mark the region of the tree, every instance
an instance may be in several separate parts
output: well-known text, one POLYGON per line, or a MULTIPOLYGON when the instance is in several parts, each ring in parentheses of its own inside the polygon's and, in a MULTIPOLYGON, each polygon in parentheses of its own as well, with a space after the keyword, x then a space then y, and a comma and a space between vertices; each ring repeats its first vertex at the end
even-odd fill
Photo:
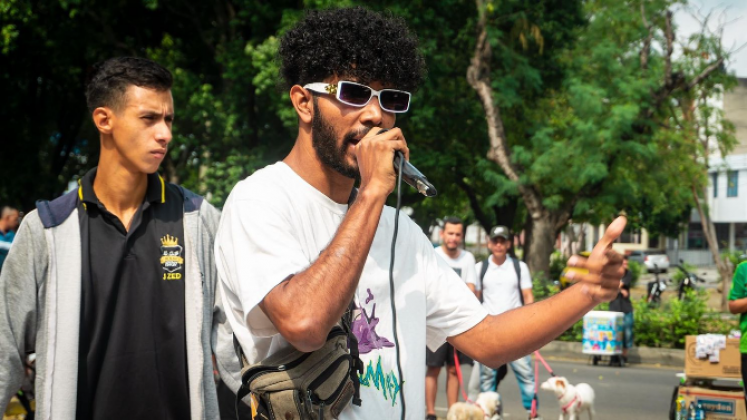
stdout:
MULTIPOLYGON (((677 94, 701 86, 724 60, 723 51, 718 51, 698 73, 673 72, 673 51, 664 35, 674 33, 669 10, 676 3, 671 1, 588 1, 583 4, 588 23, 579 31, 575 44, 563 52, 567 68, 564 79, 557 90, 546 91, 547 96, 532 104, 531 110, 507 103, 501 94, 503 86, 497 82, 503 70, 495 65, 499 54, 502 60, 520 54, 511 44, 506 34, 495 29, 492 3, 476 0, 478 15, 477 40, 467 76, 484 109, 490 146, 487 157, 498 164, 508 178, 516 184, 529 216, 527 227, 528 241, 526 258, 532 272, 547 272, 555 238, 572 217, 576 220, 609 219, 617 210, 626 209, 631 214, 638 214, 640 197, 645 196, 654 207, 655 213, 682 214, 684 210, 671 205, 686 206, 681 187, 672 176, 684 162, 681 155, 671 155, 672 143, 677 141, 676 129, 663 125, 669 103, 677 94), (527 114, 526 120, 536 122, 517 139, 512 139, 504 116, 511 111, 527 114), (651 194, 645 188, 663 180, 651 194)), ((531 29, 524 35, 541 49, 541 33, 531 29)))
MULTIPOLYGON (((701 31, 689 37, 681 44, 682 56, 679 68, 674 69, 668 68, 670 75, 675 72, 689 74, 695 77, 710 71, 710 77, 704 78, 701 84, 679 93, 669 105, 671 124, 682 132, 684 147, 690 154, 692 170, 684 173, 684 179, 692 192, 692 199, 698 212, 708 247, 722 280, 722 311, 728 310, 728 295, 734 268, 726 259, 721 257, 714 224, 711 218, 706 203, 707 172, 710 167, 710 154, 717 152, 724 157, 737 144, 733 124, 723 118, 723 111, 714 105, 713 101, 720 98, 724 92, 736 86, 736 79, 725 71, 724 62, 731 52, 724 50, 721 42, 724 26, 722 22, 714 32, 710 30, 709 25, 713 12, 700 19, 701 31)), ((670 45, 677 41, 672 32, 666 33, 670 45)))

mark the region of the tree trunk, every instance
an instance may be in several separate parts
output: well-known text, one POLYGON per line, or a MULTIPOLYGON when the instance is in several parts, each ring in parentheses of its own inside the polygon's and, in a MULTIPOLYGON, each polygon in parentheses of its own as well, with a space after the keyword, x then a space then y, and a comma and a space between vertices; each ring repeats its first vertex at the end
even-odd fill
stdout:
POLYGON ((731 285, 731 281, 733 274, 732 269, 728 263, 720 257, 719 248, 714 225, 709 216, 705 211, 698 195, 697 190, 693 185, 692 190, 693 198, 697 208, 706 240, 714 262, 715 263, 719 274, 722 280, 722 288, 721 310, 728 311, 728 296, 731 285))
POLYGON ((554 223, 550 222, 549 217, 532 219, 530 232, 527 232, 528 238, 528 245, 525 249, 525 260, 531 273, 533 278, 543 278, 549 279, 549 266, 550 258, 554 250, 554 245, 556 234, 556 228, 554 223))

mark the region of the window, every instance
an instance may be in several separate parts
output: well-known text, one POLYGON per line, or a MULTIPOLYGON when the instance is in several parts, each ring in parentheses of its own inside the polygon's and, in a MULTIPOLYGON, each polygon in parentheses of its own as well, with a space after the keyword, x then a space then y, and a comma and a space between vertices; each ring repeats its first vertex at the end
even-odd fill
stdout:
POLYGON ((716 198, 717 196, 718 184, 717 182, 718 178, 718 174, 717 172, 712 174, 712 181, 713 193, 713 197, 716 198))
POLYGON ((727 184, 727 197, 738 197, 738 171, 728 171, 727 174, 728 181, 727 184))

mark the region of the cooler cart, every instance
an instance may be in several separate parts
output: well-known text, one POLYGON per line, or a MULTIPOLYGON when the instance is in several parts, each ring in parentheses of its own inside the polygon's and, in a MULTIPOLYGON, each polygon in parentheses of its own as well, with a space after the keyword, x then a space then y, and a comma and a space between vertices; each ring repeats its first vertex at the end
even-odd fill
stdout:
MULTIPOLYGON (((622 312, 600 311, 591 311, 584 316, 583 321, 583 326, 582 353, 591 355, 591 361, 593 365, 597 365, 604 357, 621 356, 623 347, 624 335, 624 315, 622 312)), ((624 362, 621 357, 618 357, 620 367, 624 366, 624 362)))

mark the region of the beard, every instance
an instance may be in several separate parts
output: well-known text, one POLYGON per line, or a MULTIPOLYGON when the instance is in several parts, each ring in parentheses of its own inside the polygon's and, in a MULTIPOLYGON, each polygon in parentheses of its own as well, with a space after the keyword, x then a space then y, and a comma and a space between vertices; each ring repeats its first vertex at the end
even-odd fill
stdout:
POLYGON ((314 99, 315 110, 312 120, 312 144, 318 157, 324 165, 329 167, 345 177, 355 179, 359 177, 359 169, 357 165, 351 165, 346 162, 347 149, 349 144, 353 144, 357 137, 365 135, 371 128, 367 128, 347 133, 343 138, 341 143, 338 147, 336 135, 332 126, 322 116, 319 108, 314 99))

